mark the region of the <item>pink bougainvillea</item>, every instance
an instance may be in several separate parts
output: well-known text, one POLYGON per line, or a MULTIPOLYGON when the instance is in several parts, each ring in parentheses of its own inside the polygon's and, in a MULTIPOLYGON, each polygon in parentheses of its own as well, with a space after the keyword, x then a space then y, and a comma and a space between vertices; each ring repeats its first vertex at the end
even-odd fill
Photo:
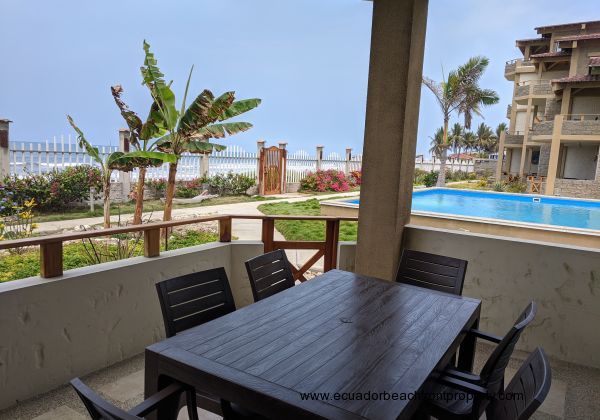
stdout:
POLYGON ((345 192, 359 185, 360 185, 360 171, 353 171, 350 176, 346 176, 344 172, 331 169, 329 170, 321 170, 314 172, 310 172, 305 178, 301 180, 301 189, 308 191, 327 192, 325 191, 341 192, 345 192))

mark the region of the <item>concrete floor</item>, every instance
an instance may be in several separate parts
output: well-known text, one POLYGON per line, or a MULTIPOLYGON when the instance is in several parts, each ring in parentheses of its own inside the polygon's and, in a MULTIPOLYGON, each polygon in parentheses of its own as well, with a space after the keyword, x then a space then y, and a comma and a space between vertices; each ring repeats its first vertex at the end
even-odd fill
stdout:
MULTIPOLYGON (((552 359, 552 386, 549 396, 533 418, 543 420, 570 419, 600 419, 600 370, 572 364, 552 359)), ((127 409, 141 402, 143 398, 143 378, 144 360, 142 354, 110 367, 83 377, 84 382, 114 404, 127 409)), ((84 407, 72 389, 68 385, 24 402, 0 413, 0 419, 71 420, 80 420, 88 418, 84 407)), ((516 352, 509 365, 507 372, 507 382, 511 378, 527 355, 523 352, 516 352)), ((491 346, 479 345, 476 360, 476 368, 480 369, 491 351, 491 346)), ((213 420, 221 417, 208 412, 199 410, 201 420, 213 420)), ((187 415, 183 409, 178 419, 187 419, 187 415)))

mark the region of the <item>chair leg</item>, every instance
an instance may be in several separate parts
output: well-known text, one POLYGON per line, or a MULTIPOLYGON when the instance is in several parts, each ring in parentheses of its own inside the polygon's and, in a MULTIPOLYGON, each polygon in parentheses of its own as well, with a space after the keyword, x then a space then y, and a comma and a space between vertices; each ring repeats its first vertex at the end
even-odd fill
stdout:
POLYGON ((198 416, 196 396, 196 392, 194 388, 193 388, 186 390, 186 396, 188 415, 190 420, 198 420, 198 416))

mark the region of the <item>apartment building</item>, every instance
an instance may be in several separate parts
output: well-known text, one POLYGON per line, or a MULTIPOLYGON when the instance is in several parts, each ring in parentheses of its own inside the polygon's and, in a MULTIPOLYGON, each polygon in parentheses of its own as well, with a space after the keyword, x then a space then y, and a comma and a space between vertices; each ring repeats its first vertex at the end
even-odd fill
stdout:
POLYGON ((496 178, 518 175, 537 185, 541 192, 547 195, 579 197, 600 199, 600 21, 593 21, 537 27, 537 38, 517 40, 516 45, 524 56, 507 62, 505 68, 505 78, 514 83, 512 103, 508 107, 507 116, 510 120, 508 132, 500 138, 499 156, 504 156, 504 160, 499 159, 496 171, 496 178))

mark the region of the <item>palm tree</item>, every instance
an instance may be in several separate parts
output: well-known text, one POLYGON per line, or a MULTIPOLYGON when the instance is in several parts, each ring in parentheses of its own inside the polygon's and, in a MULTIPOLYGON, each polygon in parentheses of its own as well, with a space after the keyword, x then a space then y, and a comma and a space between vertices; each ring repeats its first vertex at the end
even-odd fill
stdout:
POLYGON ((452 147, 454 154, 460 155, 461 150, 464 145, 464 132, 463 128, 459 123, 455 123, 450 131, 448 140, 450 147, 452 147))
POLYGON ((197 96, 186 110, 186 99, 193 70, 193 66, 190 70, 180 111, 175 107, 175 96, 170 87, 171 83, 167 84, 162 73, 157 66, 157 61, 150 49, 150 45, 144 40, 145 61, 142 69, 143 83, 149 90, 154 101, 155 111, 152 115, 159 123, 160 127, 164 130, 163 135, 156 143, 158 149, 171 155, 174 159, 170 162, 165 200, 163 220, 171 220, 172 206, 175 190, 175 185, 178 163, 183 152, 202 154, 208 154, 215 150, 224 150, 225 146, 209 142, 210 139, 219 139, 249 130, 253 125, 247 122, 223 122, 240 115, 257 107, 262 101, 258 98, 235 101, 235 92, 227 92, 216 98, 209 90, 205 90, 197 96))
POLYGON ((472 151, 476 149, 477 145, 477 138, 475 134, 471 131, 466 131, 464 135, 464 141, 465 149, 466 149, 468 153, 472 153, 472 151))
POLYGON ((497 139, 492 129, 484 123, 482 121, 477 128, 476 133, 477 142, 479 150, 482 152, 492 153, 494 148, 497 147, 497 139))
POLYGON ((443 148, 443 144, 444 128, 440 126, 436 131, 433 137, 430 137, 431 141, 430 143, 431 147, 429 150, 429 153, 439 159, 441 159, 442 152, 443 148))
POLYGON ((506 123, 502 122, 503 123, 499 123, 495 131, 496 138, 499 140, 503 132, 507 132, 508 127, 506 123))
MULTIPOLYGON (((443 116, 443 136, 442 153, 440 159, 440 172, 438 177, 437 186, 445 186, 445 167, 447 158, 448 140, 448 126, 452 113, 457 112, 465 116, 465 127, 470 128, 472 114, 480 115, 480 107, 492 103, 494 99, 493 91, 480 89, 478 85, 479 80, 490 61, 484 57, 473 57, 456 70, 449 73, 448 78, 438 82, 426 77, 423 78, 423 83, 435 96, 443 116)), ((496 103, 498 100, 497 95, 495 95, 496 103)))

